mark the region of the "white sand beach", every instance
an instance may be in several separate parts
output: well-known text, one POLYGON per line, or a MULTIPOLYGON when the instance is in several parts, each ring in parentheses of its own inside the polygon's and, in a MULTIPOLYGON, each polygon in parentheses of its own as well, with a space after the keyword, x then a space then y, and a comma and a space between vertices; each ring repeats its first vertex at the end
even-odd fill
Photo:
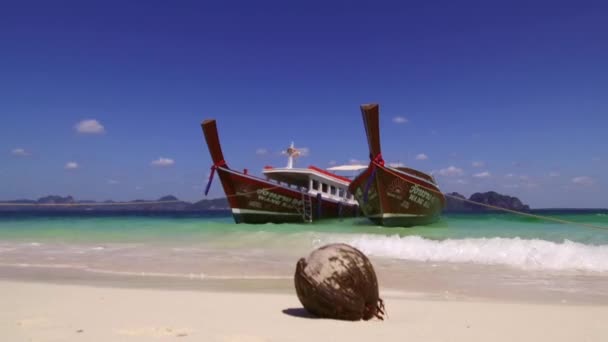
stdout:
POLYGON ((303 310, 295 294, 278 293, 193 291, 104 287, 12 281, 0 281, 1 304, 0 309, 0 329, 3 341, 17 342, 22 341, 212 341, 236 342, 287 341, 509 341, 605 341, 608 333, 604 318, 608 316, 608 306, 506 302, 495 300, 456 300, 430 299, 414 295, 383 293, 389 315, 385 321, 349 322, 311 318, 303 310))

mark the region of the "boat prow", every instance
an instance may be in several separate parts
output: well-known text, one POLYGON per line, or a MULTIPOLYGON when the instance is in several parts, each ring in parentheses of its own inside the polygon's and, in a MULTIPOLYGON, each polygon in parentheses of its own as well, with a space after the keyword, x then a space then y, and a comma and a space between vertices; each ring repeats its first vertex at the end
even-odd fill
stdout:
POLYGON ((385 165, 381 152, 379 125, 379 106, 375 104, 361 105, 361 109, 370 155, 370 165, 349 185, 349 191, 353 193, 359 204, 364 215, 376 224, 384 226, 400 226, 405 227, 429 224, 438 220, 445 201, 444 196, 439 189, 433 177, 423 172, 414 169, 402 167, 390 167, 385 165))

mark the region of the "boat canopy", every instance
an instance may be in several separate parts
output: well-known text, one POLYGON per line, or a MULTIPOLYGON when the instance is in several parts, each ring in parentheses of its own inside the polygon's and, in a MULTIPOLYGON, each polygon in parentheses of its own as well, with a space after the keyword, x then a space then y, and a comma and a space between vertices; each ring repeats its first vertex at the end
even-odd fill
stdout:
POLYGON ((358 171, 364 169, 365 169, 369 166, 367 165, 341 165, 337 166, 334 166, 327 169, 327 170, 332 171, 358 171))
POLYGON ((352 194, 348 193, 348 189, 351 179, 332 173, 323 169, 312 166, 305 168, 275 168, 268 166, 264 168, 263 173, 269 180, 273 180, 280 183, 284 183, 291 187, 296 186, 296 187, 307 191, 309 195, 314 196, 320 195, 335 201, 345 201, 348 203, 357 204, 352 194))
POLYGON ((298 187, 308 187, 309 185, 310 172, 306 169, 282 168, 265 168, 263 172, 266 177, 273 180, 284 183, 297 186, 298 187))
POLYGON ((263 171, 264 175, 270 179, 301 187, 309 188, 311 179, 323 181, 336 186, 347 188, 351 180, 345 177, 331 173, 319 168, 310 165, 308 168, 274 168, 266 166, 263 171))

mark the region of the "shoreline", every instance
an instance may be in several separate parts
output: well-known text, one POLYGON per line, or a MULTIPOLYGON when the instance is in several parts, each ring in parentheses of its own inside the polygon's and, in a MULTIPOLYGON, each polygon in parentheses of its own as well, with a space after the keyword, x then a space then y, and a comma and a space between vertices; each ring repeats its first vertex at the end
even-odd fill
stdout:
MULTIPOLYGON (((12 266, 0 265, 0 282, 19 282, 33 284, 60 286, 78 286, 98 288, 171 291, 185 291, 231 293, 278 294, 295 295, 293 276, 225 276, 173 275, 168 276, 151 272, 133 273, 89 271, 85 269, 63 268, 40 266, 12 266)), ((549 285, 545 284, 522 282, 516 285, 510 284, 506 277, 501 280, 507 284, 498 284, 499 279, 484 279, 484 275, 473 275, 475 282, 468 281, 462 284, 445 284, 441 287, 441 282, 457 281, 453 274, 435 272, 418 274, 404 270, 397 279, 387 282, 386 270, 379 269, 378 275, 381 297, 406 299, 410 298, 447 301, 518 303, 546 305, 573 305, 608 306, 608 296, 603 291, 595 293, 589 289, 579 290, 563 289, 557 291, 549 285)), ((602 282, 598 284, 596 279, 582 280, 585 284, 593 284, 594 288, 603 287, 608 278, 601 275, 602 282)), ((461 269, 457 268, 450 272, 457 272, 461 269)))
POLYGON ((346 341, 367 341, 379 338, 384 341, 422 340, 427 341, 531 341, 548 340, 555 342, 579 340, 602 341, 608 333, 608 328, 602 319, 608 314, 608 306, 513 303, 494 301, 465 301, 453 299, 433 300, 425 298, 403 298, 383 296, 389 313, 385 321, 378 320, 351 322, 313 318, 303 310, 296 294, 245 292, 182 291, 152 289, 116 288, 89 286, 20 282, 0 280, 0 290, 6 297, 0 311, 0 330, 7 341, 124 341, 173 340, 177 338, 196 341, 248 342, 333 340, 346 341))

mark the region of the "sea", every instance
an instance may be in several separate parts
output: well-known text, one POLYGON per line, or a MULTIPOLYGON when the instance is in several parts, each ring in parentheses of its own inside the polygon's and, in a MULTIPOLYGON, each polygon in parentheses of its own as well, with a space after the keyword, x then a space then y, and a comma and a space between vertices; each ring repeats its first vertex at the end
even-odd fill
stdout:
POLYGON ((0 213, 0 279, 35 281, 101 283, 123 285, 192 288, 211 286, 221 290, 238 290, 245 286, 272 290, 291 291, 296 262, 316 248, 331 243, 347 243, 359 249, 369 257, 377 272, 380 286, 389 294, 406 296, 425 295, 441 298, 480 298, 497 296, 510 299, 592 303, 608 303, 608 210, 555 210, 536 213, 571 222, 567 224, 505 213, 445 214, 436 224, 407 228, 389 228, 376 226, 364 218, 327 220, 309 224, 235 224, 229 212, 217 211, 193 213, 97 213, 44 213, 34 212, 0 213))

